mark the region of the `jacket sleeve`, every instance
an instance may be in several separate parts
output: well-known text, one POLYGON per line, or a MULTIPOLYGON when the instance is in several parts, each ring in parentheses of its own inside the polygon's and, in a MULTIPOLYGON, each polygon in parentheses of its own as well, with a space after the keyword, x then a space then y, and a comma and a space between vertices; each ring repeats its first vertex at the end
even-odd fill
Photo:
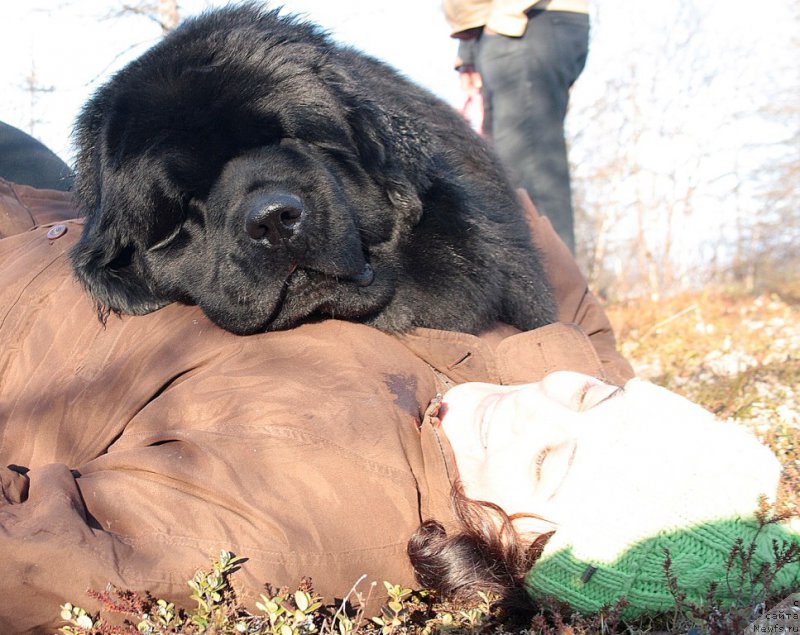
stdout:
POLYGON ((616 341, 612 326, 599 302, 589 289, 587 282, 569 250, 554 230, 549 220, 539 214, 525 191, 519 190, 518 195, 531 226, 535 245, 539 249, 545 269, 552 286, 558 310, 558 321, 577 324, 587 334, 601 361, 608 380, 621 385, 634 376, 634 372, 630 364, 617 350, 616 341))
POLYGON ((524 34, 527 24, 527 18, 525 11, 534 4, 536 0, 443 0, 443 9, 453 37, 464 37, 464 33, 485 26, 489 27, 498 33, 512 37, 519 37, 524 34))

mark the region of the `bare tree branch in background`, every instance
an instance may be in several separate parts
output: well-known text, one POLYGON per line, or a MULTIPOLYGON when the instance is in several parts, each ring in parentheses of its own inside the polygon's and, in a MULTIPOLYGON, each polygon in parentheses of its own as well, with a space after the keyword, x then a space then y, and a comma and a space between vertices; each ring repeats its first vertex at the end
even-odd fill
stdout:
POLYGON ((755 192, 762 204, 760 211, 744 224, 740 246, 732 271, 735 279, 745 281, 756 289, 766 289, 788 293, 800 299, 800 283, 797 276, 800 271, 800 167, 800 103, 796 100, 800 92, 800 66, 796 63, 800 53, 800 6, 795 3, 792 7, 793 33, 791 54, 785 60, 787 72, 781 73, 779 79, 784 89, 777 97, 764 105, 758 114, 766 121, 778 125, 786 133, 763 150, 767 159, 750 174, 755 192))
POLYGON ((35 129, 38 124, 44 122, 37 115, 39 97, 44 93, 51 93, 55 90, 54 86, 46 86, 42 85, 38 77, 35 61, 32 60, 29 74, 25 78, 23 85, 23 89, 29 94, 29 118, 27 128, 30 135, 35 136, 35 129))
MULTIPOLYGON (((177 0, 166 0, 146 1, 142 0, 134 3, 123 3, 108 13, 104 19, 116 19, 134 16, 143 17, 157 24, 161 30, 161 36, 165 35, 176 28, 180 22, 180 10, 177 0)), ((119 59, 126 57, 130 52, 142 46, 144 42, 140 41, 130 44, 111 57, 108 63, 92 81, 92 83, 105 76, 109 68, 115 65, 119 59)))
POLYGON ((631 53, 599 94, 602 101, 588 113, 578 117, 592 123, 578 133, 589 139, 598 136, 598 122, 613 121, 613 127, 601 132, 607 140, 587 163, 595 169, 584 172, 577 188, 587 188, 586 203, 596 206, 594 210, 585 210, 586 216, 597 218, 597 225, 616 235, 601 237, 605 252, 601 259, 595 250, 591 260, 590 280, 615 287, 625 295, 644 293, 658 295, 680 283, 675 276, 676 224, 683 225, 683 217, 691 211, 696 194, 699 165, 707 156, 703 143, 695 144, 690 118, 696 116, 691 105, 703 94, 717 70, 700 42, 703 18, 692 0, 683 0, 674 7, 672 28, 663 30, 660 38, 640 42, 641 49, 631 53), (602 199, 597 199, 599 180, 604 191, 602 199), (618 261, 609 271, 608 257, 618 261), (624 281, 617 278, 620 271, 624 272, 624 281), (611 222, 605 219, 610 213, 615 217, 611 222), (611 190, 603 186, 610 182, 614 184, 611 190), (607 161, 601 158, 612 149, 607 161))
MULTIPOLYGON (((779 253, 791 253, 789 234, 796 245, 800 224, 798 198, 800 123, 796 95, 800 93, 800 82, 787 86, 787 73, 797 74, 798 45, 772 58, 780 60, 765 72, 750 61, 764 58, 756 39, 744 40, 735 29, 719 29, 720 11, 713 15, 714 4, 698 0, 676 0, 662 17, 669 25, 644 24, 645 14, 629 2, 623 18, 630 22, 625 47, 618 40, 591 54, 603 56, 602 80, 573 100, 569 123, 579 261, 594 289, 603 294, 623 297, 645 293, 657 295, 728 278, 734 264, 751 263, 779 253), (748 130, 759 129, 759 120, 778 122, 787 133, 780 142, 745 138, 748 130)), ((604 9, 620 5, 599 2, 592 29, 603 31, 604 9)))
POLYGON ((127 15, 136 15, 145 17, 157 23, 160 27, 163 35, 175 29, 178 25, 180 21, 179 9, 177 0, 164 0, 148 1, 142 0, 142 1, 130 3, 124 3, 110 14, 110 17, 123 17, 127 15))

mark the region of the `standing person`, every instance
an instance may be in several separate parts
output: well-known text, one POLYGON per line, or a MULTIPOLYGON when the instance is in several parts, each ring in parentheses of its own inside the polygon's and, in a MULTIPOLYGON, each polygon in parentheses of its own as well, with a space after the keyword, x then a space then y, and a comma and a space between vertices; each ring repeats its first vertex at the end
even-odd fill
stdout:
POLYGON ((443 6, 454 37, 461 41, 456 66, 468 97, 482 91, 484 106, 483 131, 491 138, 500 157, 520 185, 527 190, 540 212, 548 217, 559 235, 574 254, 575 248, 573 210, 564 126, 570 88, 583 70, 588 52, 589 27, 588 0, 542 0, 538 2, 506 0, 443 0, 443 6))

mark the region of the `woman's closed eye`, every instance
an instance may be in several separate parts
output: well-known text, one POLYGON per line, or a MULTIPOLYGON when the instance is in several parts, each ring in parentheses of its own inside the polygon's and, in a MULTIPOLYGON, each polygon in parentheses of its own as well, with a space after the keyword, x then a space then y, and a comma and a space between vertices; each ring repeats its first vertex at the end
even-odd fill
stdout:
POLYGON ((544 462, 551 448, 549 447, 544 447, 538 454, 536 458, 534 463, 535 467, 535 475, 534 475, 536 482, 541 481, 541 469, 544 462))
POLYGON ((577 449, 576 440, 571 438, 552 445, 545 446, 537 454, 532 464, 533 474, 534 491, 543 499, 548 500, 557 494, 572 465, 577 449))
POLYGON ((587 381, 581 388, 577 397, 577 411, 582 412, 586 411, 621 393, 622 388, 609 384, 592 381, 587 381))

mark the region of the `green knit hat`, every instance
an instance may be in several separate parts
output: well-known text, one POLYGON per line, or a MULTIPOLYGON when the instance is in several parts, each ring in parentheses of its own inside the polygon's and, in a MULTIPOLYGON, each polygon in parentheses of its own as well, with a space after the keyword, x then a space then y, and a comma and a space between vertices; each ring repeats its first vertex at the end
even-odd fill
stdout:
POLYGON ((533 599, 549 596, 568 603, 578 612, 588 614, 613 605, 623 596, 628 603, 621 613, 623 618, 630 619, 646 613, 656 613, 675 608, 676 604, 665 569, 666 553, 670 559, 670 575, 677 579, 676 590, 686 595, 686 601, 702 607, 706 602, 710 585, 717 584, 713 600, 724 606, 754 604, 764 598, 764 593, 783 595, 800 589, 800 535, 786 526, 775 523, 760 524, 755 518, 729 520, 702 524, 677 531, 665 532, 633 544, 614 560, 609 562, 585 557, 577 559, 568 538, 557 539, 558 530, 545 547, 541 556, 526 576, 526 588, 533 599), (779 555, 793 544, 796 552, 794 558, 776 572, 776 546, 779 555), (765 579, 772 579, 768 589, 763 588, 765 579), (747 560, 752 545, 752 557, 747 560))

